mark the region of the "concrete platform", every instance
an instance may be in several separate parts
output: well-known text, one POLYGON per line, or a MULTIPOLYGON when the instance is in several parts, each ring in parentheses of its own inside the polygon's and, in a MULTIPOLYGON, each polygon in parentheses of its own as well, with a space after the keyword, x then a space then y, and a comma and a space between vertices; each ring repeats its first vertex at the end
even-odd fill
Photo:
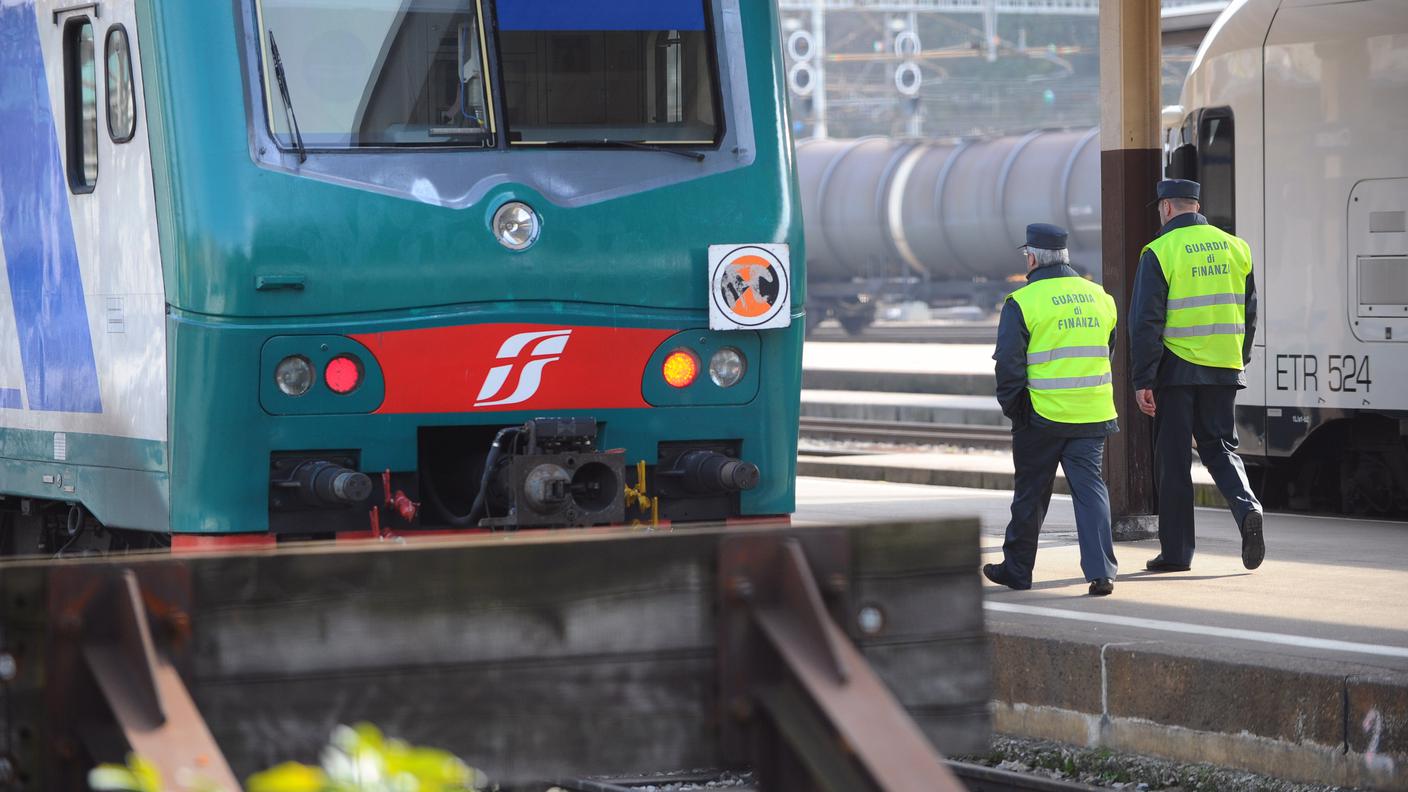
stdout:
MULTIPOLYGON (((897 483, 1012 491, 1014 484, 1014 467, 1010 451, 993 451, 969 449, 948 451, 938 450, 916 452, 818 456, 801 455, 798 459, 798 475, 897 483)), ((1207 470, 1195 461, 1191 469, 1196 503, 1201 506, 1220 507, 1226 503, 1207 470)), ((1070 494, 1063 472, 1058 470, 1054 491, 1063 494, 1070 494)))
POLYGON ((940 374, 993 374, 993 344, 933 344, 806 342, 803 351, 803 369, 879 372, 900 372, 940 374))
POLYGON ((863 420, 901 421, 994 426, 1009 425, 997 401, 991 395, 983 396, 937 394, 804 389, 801 393, 801 416, 863 420))
MULTIPOLYGON (((1191 572, 1158 575, 1142 571, 1143 562, 1157 553, 1156 540, 1116 545, 1123 571, 1110 598, 1089 598, 1079 568, 1070 498, 1055 496, 1042 537, 1033 590, 1020 593, 986 583, 996 699, 997 731, 1241 768, 1292 780, 1373 789, 1408 789, 1408 524, 1297 515, 1271 515, 1266 522, 1267 561, 1251 573, 1240 564, 1240 540, 1231 516, 1223 509, 1198 509, 1199 550, 1191 572)), ((1010 492, 803 477, 799 481, 798 524, 946 515, 978 515, 983 523, 984 561, 999 561, 1010 492)))
POLYGON ((876 391, 923 394, 942 394, 992 397, 995 386, 991 345, 806 342, 803 353, 803 387, 810 389, 876 391))
MULTIPOLYGON (((804 385, 801 400, 801 415, 856 420, 899 421, 994 426, 1010 426, 993 395, 995 385, 991 344, 930 344, 809 342, 803 347, 804 385)), ((1013 468, 1009 452, 945 452, 806 456, 799 458, 799 475, 917 484, 1011 490, 1013 483, 1013 468)), ((1226 503, 1195 455, 1193 466, 1194 497, 1199 505, 1221 507, 1226 503)), ((1063 475, 1057 474, 1056 492, 1069 493, 1063 475)))

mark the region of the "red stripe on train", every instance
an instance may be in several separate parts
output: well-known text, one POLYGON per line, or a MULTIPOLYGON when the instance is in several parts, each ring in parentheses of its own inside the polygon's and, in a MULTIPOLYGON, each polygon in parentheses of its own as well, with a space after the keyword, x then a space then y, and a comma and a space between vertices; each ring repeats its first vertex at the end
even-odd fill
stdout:
POLYGON ((648 408, 641 389, 646 364, 656 348, 676 331, 657 329, 566 326, 518 323, 469 325, 396 331, 351 336, 371 350, 385 378, 385 399, 377 412, 384 414, 583 409, 648 408))

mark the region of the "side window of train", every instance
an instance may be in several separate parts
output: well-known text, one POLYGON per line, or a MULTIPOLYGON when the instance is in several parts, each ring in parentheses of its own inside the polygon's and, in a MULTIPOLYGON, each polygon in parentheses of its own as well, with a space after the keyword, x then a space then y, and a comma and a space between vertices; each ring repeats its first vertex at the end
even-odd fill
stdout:
POLYGON ((1230 108, 1210 108, 1202 113, 1199 123, 1197 148, 1198 152, 1197 165, 1201 183, 1202 211, 1210 223, 1230 233, 1235 233, 1235 195, 1234 120, 1230 108))
POLYGON ((109 27, 105 45, 107 117, 109 135, 114 143, 126 143, 134 137, 136 123, 134 86, 129 43, 126 29, 120 24, 109 27))
POLYGON ((1173 178, 1199 180, 1196 146, 1192 142, 1195 138, 1196 112, 1187 114, 1179 128, 1169 130, 1169 135, 1177 137, 1167 145, 1169 154, 1165 169, 1166 178, 1173 178))
POLYGON ((71 190, 75 193, 88 193, 93 191, 98 177, 98 99, 93 24, 85 17, 70 20, 64 30, 65 97, 65 120, 68 161, 68 178, 71 190))

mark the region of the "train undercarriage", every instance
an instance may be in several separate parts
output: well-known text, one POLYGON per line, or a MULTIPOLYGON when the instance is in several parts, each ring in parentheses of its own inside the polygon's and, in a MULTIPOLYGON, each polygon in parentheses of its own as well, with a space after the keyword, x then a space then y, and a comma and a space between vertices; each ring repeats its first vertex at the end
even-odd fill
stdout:
MULTIPOLYGON (((1351 413, 1325 421, 1307 434, 1288 457, 1246 457, 1248 472, 1256 492, 1268 509, 1393 519, 1408 519, 1408 416, 1351 413)), ((1315 418, 1298 411, 1290 411, 1289 422, 1297 424, 1302 416, 1308 422, 1315 418)), ((1273 444, 1278 441, 1273 423, 1267 437, 1273 444)))
MULTIPOLYGON (((417 471, 360 472, 357 451, 276 452, 270 456, 268 541, 385 537, 422 530, 479 531, 728 520, 740 516, 740 494, 759 485, 760 467, 741 458, 739 441, 661 441, 654 464, 627 465, 623 450, 598 448, 598 422, 592 418, 538 418, 516 426, 426 427, 419 434, 420 459, 417 471)), ((0 555, 78 556, 158 549, 172 546, 171 534, 108 527, 79 502, 0 496, 0 555)))

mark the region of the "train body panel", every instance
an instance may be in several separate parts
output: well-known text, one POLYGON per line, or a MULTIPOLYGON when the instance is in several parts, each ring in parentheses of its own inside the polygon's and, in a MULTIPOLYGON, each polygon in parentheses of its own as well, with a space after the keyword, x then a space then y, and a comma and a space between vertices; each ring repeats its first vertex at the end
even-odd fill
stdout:
MULTIPOLYGON (((1190 73, 1183 100, 1188 114, 1181 133, 1197 145, 1206 207, 1213 222, 1229 221, 1252 246, 1263 303, 1257 338, 1261 363, 1244 403, 1287 409, 1306 426, 1305 410, 1408 410, 1408 374, 1399 345, 1408 333, 1408 296, 1408 265, 1396 263, 1408 253, 1408 240, 1396 221, 1408 207, 1408 152, 1400 143, 1408 131, 1408 20, 1399 3, 1364 0, 1351 3, 1248 3, 1227 14, 1211 32, 1190 73), (1235 135, 1231 152, 1220 149, 1209 159, 1207 133, 1228 120, 1235 135), (1235 216, 1223 196, 1235 181, 1235 216)), ((1289 455, 1301 437, 1273 437, 1266 454, 1289 455)))
POLYGON ((1275 268, 1267 270, 1268 405, 1349 409, 1370 408, 1408 410, 1408 317, 1408 236, 1402 219, 1408 204, 1408 68, 1408 8, 1387 0, 1367 0, 1338 6, 1282 7, 1266 39, 1265 124, 1267 261, 1275 268), (1368 227, 1375 216, 1388 221, 1376 232, 1368 227), (1287 371, 1299 354, 1300 378, 1287 371), (1304 373, 1311 360, 1318 377, 1304 373))
POLYGON ((1224 11, 1197 54, 1182 95, 1182 122, 1166 130, 1169 175, 1197 177, 1203 184, 1203 208, 1210 221, 1245 238, 1252 246, 1261 305, 1248 389, 1238 397, 1244 454, 1270 462, 1292 458, 1293 464, 1276 475, 1291 477, 1292 499, 1349 512, 1400 513, 1408 504, 1402 493, 1408 482, 1408 348, 1408 223, 1408 147, 1408 12, 1396 0, 1361 0, 1331 3, 1318 0, 1247 0, 1224 11))
POLYGON ((811 275, 815 282, 838 282, 870 277, 916 277, 937 280, 1003 280, 1023 269, 1016 249, 1025 238, 1025 225, 1031 222, 1052 222, 1069 228, 1072 261, 1098 276, 1100 257, 1100 195, 1098 129, 1040 130, 1023 135, 969 140, 915 140, 878 138, 805 140, 798 145, 798 167, 810 246, 811 275))
POLYGON ((812 301, 808 312, 812 323, 834 314, 849 332, 858 332, 873 319, 876 302, 883 300, 922 300, 996 308, 1016 284, 1024 266, 1018 250, 1029 222, 1052 222, 1068 228, 1071 263, 1098 280, 1100 276, 1100 184, 1098 128, 1079 130, 1039 130, 1020 135, 980 139, 928 140, 873 138, 804 140, 798 146, 798 170, 808 243, 812 301))
MULTIPOLYGON (((792 220, 787 198, 740 212, 740 200, 759 191, 790 198, 790 156, 757 139, 780 140, 777 109, 760 119, 754 107, 774 105, 776 93, 769 80, 772 53, 758 37, 760 13, 749 12, 749 25, 739 29, 739 0, 715 3, 715 28, 727 31, 719 68, 733 70, 720 88, 727 132, 718 147, 701 147, 705 160, 635 151, 513 146, 506 150, 380 149, 369 151, 320 150, 311 138, 306 163, 268 130, 267 114, 282 115, 277 89, 266 89, 253 2, 239 4, 240 36, 230 29, 230 9, 222 5, 170 5, 152 19, 164 58, 173 63, 204 62, 202 70, 168 69, 161 76, 173 213, 179 213, 166 252, 181 271, 172 305, 195 313, 253 317, 355 313, 496 300, 551 300, 688 309, 706 305, 705 249, 727 228, 738 238, 771 241, 792 220), (508 199, 527 201, 541 214, 544 232, 538 244, 508 260, 485 227, 494 209, 508 199), (250 287, 255 278, 269 276, 305 278, 304 289, 263 294, 250 287), (622 227, 630 216, 644 219, 638 231, 622 227), (385 234, 385 228, 416 229, 413 236, 385 234), (212 31, 230 45, 210 48, 212 31), (758 182, 763 172, 773 177, 765 187, 758 182)), ((315 76, 329 74, 326 48, 291 34, 280 37, 293 105, 313 104, 315 76)), ((359 30, 330 18, 318 36, 354 40, 359 30)), ((277 21, 266 8, 265 23, 277 21)))
MULTIPOLYGON (((74 209, 79 258, 123 257, 84 274, 87 318, 103 412, 55 411, 38 427, 70 433, 70 453, 131 438, 147 444, 86 473, 89 486, 56 493, 22 486, 19 478, 49 474, 43 456, 10 453, 50 437, 6 438, 0 494, 82 504, 108 526, 192 533, 366 531, 366 507, 275 515, 298 483, 280 464, 337 462, 374 479, 374 504, 398 491, 424 499, 427 456, 455 457, 455 484, 474 492, 494 433, 506 427, 574 432, 595 418, 579 449, 622 450, 627 460, 693 483, 682 457, 690 449, 757 465, 758 480, 716 503, 661 477, 666 520, 792 512, 805 268, 775 8, 729 0, 667 3, 649 13, 685 19, 703 9, 702 33, 651 38, 650 52, 674 60, 651 89, 670 114, 697 113, 718 123, 717 138, 689 147, 701 160, 674 151, 509 142, 504 100, 490 99, 499 141, 483 148, 393 144, 355 151, 320 145, 318 81, 328 83, 335 45, 293 25, 277 36, 295 107, 307 107, 307 160, 269 114, 284 114, 263 26, 289 9, 326 18, 326 3, 196 3, 137 0, 119 12, 140 59, 138 133, 126 147, 144 152, 102 169, 92 194, 71 194, 59 176, 54 188, 74 209), (783 310, 800 321, 780 330, 710 332, 710 244, 789 245, 792 284, 783 310), (512 200, 531 205, 542 230, 529 249, 512 253, 495 238, 494 213, 512 200), (292 408, 270 370, 288 356, 313 363, 314 387, 292 408), (723 347, 745 356, 735 391, 712 384, 709 364, 723 347), (677 389, 663 384, 662 363, 672 349, 693 355, 695 384, 677 389), (142 356, 117 357, 104 346, 119 307, 142 356), (345 397, 332 391, 330 359, 341 352, 355 356, 355 389, 345 397), (712 69, 715 97, 686 90, 683 75, 712 69), (382 341, 413 336, 433 340, 409 368, 396 357, 417 345, 382 341), (104 193, 124 167, 144 174, 142 185, 104 193), (134 488, 134 472, 152 480, 134 488)), ((462 61, 467 31, 494 12, 472 1, 388 20, 427 25, 457 12, 462 61)), ((500 40, 486 33, 479 60, 497 87, 500 40)), ((508 13, 532 21, 562 4, 533 0, 508 13)), ((407 30, 392 25, 377 66, 394 57, 407 30)), ((437 64, 446 41, 427 39, 428 55, 410 46, 408 58, 437 64)), ((440 525, 427 506, 389 528, 440 525)), ((62 102, 62 73, 46 51, 43 75, 62 102)), ((51 2, 26 7, 46 35, 51 2)), ((349 23, 326 26, 345 46, 360 29, 349 23)), ((567 46, 540 32, 535 46, 567 46)), ((632 27, 617 40, 647 40, 632 27)), ((63 145, 63 114, 51 134, 63 145)), ((112 23, 105 3, 100 31, 112 23)))
POLYGON ((43 0, 0 8, 0 37, 5 40, 3 77, 10 100, 2 112, 7 145, 0 155, 0 188, 4 193, 4 222, 0 224, 0 260, 4 261, 0 296, 0 492, 89 502, 113 523, 162 528, 166 525, 167 402, 164 283, 158 246, 154 193, 134 3, 105 2, 101 19, 67 11, 65 3, 43 0), (82 115, 83 123, 72 129, 65 121, 72 111, 82 115), (110 103, 119 113, 117 129, 108 121, 110 103), (112 85, 104 81, 104 61, 112 64, 112 85))

